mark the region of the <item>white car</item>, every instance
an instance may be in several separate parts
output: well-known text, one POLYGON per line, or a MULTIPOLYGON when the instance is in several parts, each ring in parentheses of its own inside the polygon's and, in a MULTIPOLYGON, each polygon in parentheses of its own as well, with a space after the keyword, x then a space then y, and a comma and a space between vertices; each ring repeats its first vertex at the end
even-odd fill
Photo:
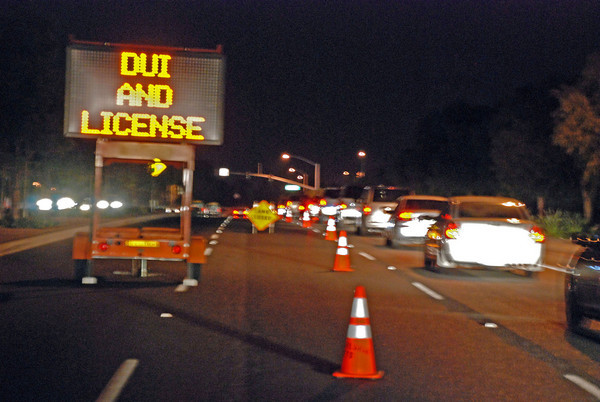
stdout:
POLYGON ((513 198, 476 196, 449 197, 449 213, 441 216, 428 230, 425 245, 424 259, 426 268, 434 270, 438 267, 450 268, 459 267, 499 267, 509 269, 521 269, 529 273, 541 270, 545 236, 543 230, 532 221, 525 204, 513 198))
POLYGON ((403 245, 414 244, 423 244, 425 240, 427 232, 430 226, 435 223, 437 218, 442 214, 448 212, 448 199, 444 197, 429 195, 408 195, 401 197, 397 200, 398 204, 390 218, 388 224, 383 233, 387 246, 396 247, 403 245))

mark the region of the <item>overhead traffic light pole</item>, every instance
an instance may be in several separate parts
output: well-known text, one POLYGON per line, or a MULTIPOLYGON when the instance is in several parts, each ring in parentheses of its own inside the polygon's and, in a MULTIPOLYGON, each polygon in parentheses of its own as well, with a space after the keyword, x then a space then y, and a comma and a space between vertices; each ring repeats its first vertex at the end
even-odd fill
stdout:
POLYGON ((303 183, 301 183, 285 178, 269 174, 258 173, 242 172, 232 172, 228 170, 230 169, 224 168, 220 168, 217 174, 221 177, 226 177, 230 175, 240 175, 248 177, 259 177, 286 183, 289 184, 293 184, 309 190, 315 190, 316 188, 303 183))

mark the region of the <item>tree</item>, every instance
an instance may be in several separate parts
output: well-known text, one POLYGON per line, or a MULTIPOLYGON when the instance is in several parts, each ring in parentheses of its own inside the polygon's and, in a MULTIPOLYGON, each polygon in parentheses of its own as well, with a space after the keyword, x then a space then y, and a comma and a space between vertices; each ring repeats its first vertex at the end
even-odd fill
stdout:
POLYGON ((571 158, 552 142, 554 124, 552 115, 558 104, 556 98, 552 96, 551 91, 557 85, 555 81, 547 81, 535 86, 521 87, 511 96, 501 103, 490 127, 491 145, 491 162, 502 194, 523 200, 529 205, 534 205, 540 197, 544 200, 544 206, 555 209, 573 209, 580 205, 578 186, 568 179, 569 174, 577 176, 578 172, 571 158))
POLYGON ((572 86, 565 86, 553 92, 559 101, 559 106, 554 114, 555 124, 553 138, 554 143, 563 148, 567 154, 574 156, 581 168, 580 189, 583 200, 583 210, 586 221, 590 222, 593 216, 594 204, 597 194, 597 188, 600 181, 600 68, 600 53, 596 53, 589 56, 585 67, 579 80, 572 86))

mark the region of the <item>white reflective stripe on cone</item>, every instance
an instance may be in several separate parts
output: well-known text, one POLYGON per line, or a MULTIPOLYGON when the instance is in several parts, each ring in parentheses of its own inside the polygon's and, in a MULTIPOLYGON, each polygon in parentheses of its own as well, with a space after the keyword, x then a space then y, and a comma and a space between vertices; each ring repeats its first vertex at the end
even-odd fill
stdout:
POLYGON ((337 255, 348 255, 348 249, 344 247, 341 247, 337 249, 337 255))
POLYGON ((343 247, 347 247, 347 238, 345 237, 340 237, 338 242, 338 246, 343 247))
POLYGON ((370 325, 349 325, 347 333, 347 338, 356 339, 368 339, 372 338, 371 330, 370 325))
POLYGON ((352 313, 352 317, 357 318, 368 318, 369 316, 368 310, 367 303, 366 299, 362 298, 356 298, 353 300, 352 313))

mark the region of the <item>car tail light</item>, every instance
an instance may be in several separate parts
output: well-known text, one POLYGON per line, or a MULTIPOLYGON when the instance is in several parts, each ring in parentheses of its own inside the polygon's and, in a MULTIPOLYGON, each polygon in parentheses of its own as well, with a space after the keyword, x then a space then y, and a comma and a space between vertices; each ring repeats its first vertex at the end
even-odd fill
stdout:
POLYGON ((340 209, 346 209, 347 207, 348 206, 344 203, 343 203, 339 205, 340 209))
POLYGON ((106 242, 102 242, 98 244, 98 249, 101 251, 107 251, 109 247, 108 243, 106 242))
POLYGON ((180 254, 182 250, 182 247, 179 245, 175 245, 171 247, 173 248, 171 249, 173 254, 180 254))
POLYGON ((536 226, 534 226, 530 229, 529 234, 530 238, 532 238, 535 242, 539 243, 543 243, 544 242, 546 237, 543 231, 540 227, 536 226))
POLYGON ((301 205, 297 208, 301 211, 305 210, 305 206, 301 205))
POLYGON ((324 206, 328 203, 327 202, 325 199, 321 199, 319 202, 320 206, 324 206))
POLYGON ((398 219, 404 221, 408 221, 412 219, 413 212, 403 211, 398 214, 398 219))
POLYGON ((363 209, 363 214, 367 215, 371 213, 372 212, 372 208, 369 206, 365 206, 363 209))
POLYGON ((450 222, 446 225, 446 229, 444 230, 444 234, 447 239, 455 239, 458 237, 459 233, 459 227, 456 223, 452 222, 450 222))

